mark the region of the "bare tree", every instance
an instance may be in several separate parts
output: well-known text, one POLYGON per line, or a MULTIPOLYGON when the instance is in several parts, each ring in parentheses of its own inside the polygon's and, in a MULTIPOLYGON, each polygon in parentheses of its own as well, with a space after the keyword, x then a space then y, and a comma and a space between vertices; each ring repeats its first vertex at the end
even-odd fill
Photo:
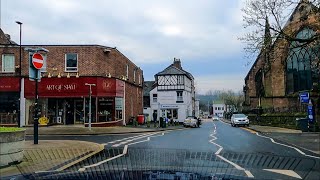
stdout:
MULTIPOLYGON (((300 21, 305 21, 309 14, 314 12, 319 14, 320 0, 247 0, 245 6, 242 10, 244 14, 243 17, 244 24, 244 28, 248 29, 248 33, 241 37, 239 39, 246 44, 245 49, 246 53, 250 58, 253 54, 254 56, 265 48, 271 48, 267 46, 270 46, 277 38, 284 39, 290 42, 297 41, 301 45, 315 44, 319 44, 320 40, 320 32, 317 33, 311 37, 307 38, 298 38, 288 30, 287 32, 284 28, 286 24, 290 19, 291 15, 293 11, 301 1, 307 2, 308 1, 313 4, 313 8, 306 8, 300 11, 301 14, 300 21)), ((252 62, 248 62, 249 65, 252 62)))

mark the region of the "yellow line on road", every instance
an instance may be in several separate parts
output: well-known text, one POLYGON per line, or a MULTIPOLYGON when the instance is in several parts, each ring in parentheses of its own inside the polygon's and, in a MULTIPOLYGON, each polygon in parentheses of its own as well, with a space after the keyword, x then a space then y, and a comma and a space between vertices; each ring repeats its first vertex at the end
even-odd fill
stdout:
POLYGON ((258 133, 257 132, 253 130, 248 128, 240 127, 242 129, 254 134, 258 133))

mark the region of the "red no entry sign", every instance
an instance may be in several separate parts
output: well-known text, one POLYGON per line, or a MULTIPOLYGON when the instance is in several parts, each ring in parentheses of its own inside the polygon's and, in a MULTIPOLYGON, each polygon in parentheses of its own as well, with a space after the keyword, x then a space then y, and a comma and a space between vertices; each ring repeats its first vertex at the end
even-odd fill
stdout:
POLYGON ((33 66, 37 69, 41 69, 43 65, 43 56, 41 54, 37 53, 36 53, 34 54, 33 54, 32 58, 32 62, 33 66))

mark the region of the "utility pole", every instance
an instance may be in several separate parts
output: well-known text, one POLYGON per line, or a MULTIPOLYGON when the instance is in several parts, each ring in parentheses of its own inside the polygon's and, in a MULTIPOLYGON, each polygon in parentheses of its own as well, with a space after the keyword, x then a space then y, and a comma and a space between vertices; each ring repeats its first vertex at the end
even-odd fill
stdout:
POLYGON ((93 84, 85 83, 86 86, 89 86, 89 120, 88 118, 89 123, 88 121, 89 125, 88 125, 90 132, 91 130, 91 113, 92 115, 91 108, 91 100, 92 90, 92 86, 96 86, 96 84, 93 84))

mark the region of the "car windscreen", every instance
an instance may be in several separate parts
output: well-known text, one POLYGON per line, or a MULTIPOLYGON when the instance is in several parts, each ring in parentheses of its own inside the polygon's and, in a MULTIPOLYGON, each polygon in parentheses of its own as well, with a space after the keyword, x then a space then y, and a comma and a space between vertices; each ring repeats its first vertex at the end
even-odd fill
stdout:
POLYGON ((246 118, 247 116, 243 114, 234 114, 234 117, 237 118, 246 118))

